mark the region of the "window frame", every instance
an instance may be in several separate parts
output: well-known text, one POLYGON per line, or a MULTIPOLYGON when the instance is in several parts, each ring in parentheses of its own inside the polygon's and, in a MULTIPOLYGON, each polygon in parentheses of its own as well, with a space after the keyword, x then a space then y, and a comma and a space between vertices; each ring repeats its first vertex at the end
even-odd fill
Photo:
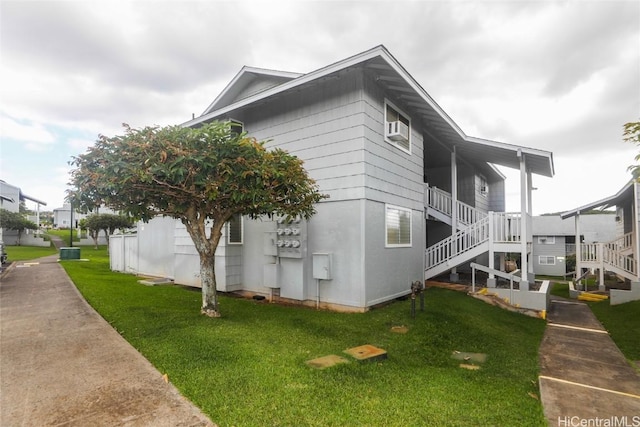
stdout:
POLYGON ((552 255, 540 255, 537 257, 539 257, 538 261, 539 265, 556 265, 556 257, 552 255), (554 262, 548 262, 549 260, 550 259, 554 262), (543 258, 545 259, 545 262, 542 262, 543 258))
MULTIPOLYGON (((413 222, 412 217, 412 210, 408 208, 398 206, 389 204, 385 204, 384 214, 385 225, 384 230, 385 248, 407 248, 412 247, 413 240, 412 231, 413 222), (409 243, 389 243, 389 210, 394 210, 403 212, 408 213, 409 223, 409 243)), ((398 236, 401 236, 400 224, 398 224, 398 236)))
POLYGON ((383 133, 385 142, 390 144, 408 154, 412 154, 412 130, 411 119, 409 115, 408 115, 389 100, 385 98, 384 100, 383 123, 383 133), (408 148, 403 147, 396 141, 391 140, 387 136, 387 123, 390 123, 387 119, 387 112, 389 107, 397 113, 400 116, 407 120, 408 124, 408 148))
POLYGON ((227 245, 242 245, 244 242, 244 231, 243 216, 239 214, 235 214, 234 217, 237 216, 238 218, 238 222, 240 229, 240 241, 232 241, 231 238, 232 235, 231 230, 231 224, 232 220, 227 221, 225 225, 226 229, 226 241, 227 245))

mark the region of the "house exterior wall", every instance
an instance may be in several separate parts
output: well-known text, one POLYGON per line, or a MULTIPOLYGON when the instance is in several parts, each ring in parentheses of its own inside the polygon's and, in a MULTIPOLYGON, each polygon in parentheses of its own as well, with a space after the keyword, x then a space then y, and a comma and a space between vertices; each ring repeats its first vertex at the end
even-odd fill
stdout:
POLYGON ((11 212, 19 212, 20 196, 20 188, 12 185, 0 180, 0 195, 9 199, 14 200, 12 201, 0 199, 0 207, 7 210, 11 212))
POLYGON ((563 276, 566 272, 566 265, 565 261, 566 253, 566 240, 564 236, 553 236, 553 243, 548 242, 551 239, 547 239, 547 242, 541 242, 539 238, 540 236, 535 236, 533 239, 533 267, 535 274, 555 276, 563 276), (540 264, 540 256, 547 257, 553 257, 554 264, 540 264))
POLYGON ((504 212, 506 208, 505 193, 505 180, 497 180, 489 183, 488 204, 488 211, 497 212, 504 212))

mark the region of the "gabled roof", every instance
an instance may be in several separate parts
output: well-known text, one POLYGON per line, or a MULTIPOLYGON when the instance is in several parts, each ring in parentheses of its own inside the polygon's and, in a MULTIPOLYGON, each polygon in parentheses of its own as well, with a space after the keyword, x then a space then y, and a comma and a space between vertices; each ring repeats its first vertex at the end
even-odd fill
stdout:
POLYGON ((240 71, 207 108, 202 115, 204 115, 221 108, 229 105, 238 100, 244 98, 240 95, 246 91, 251 85, 255 86, 255 92, 249 92, 245 95, 249 96, 302 76, 304 74, 282 71, 271 70, 253 67, 244 66, 240 71))
POLYGON ((532 173, 550 177, 554 175, 553 156, 550 152, 467 136, 458 126, 389 52, 381 45, 306 74, 296 76, 292 73, 287 74, 291 79, 276 86, 270 87, 227 104, 222 101, 233 98, 230 94, 243 78, 243 70, 239 73, 223 92, 207 109, 204 114, 183 124, 183 126, 192 126, 231 114, 233 111, 284 93, 290 90, 315 83, 334 74, 352 67, 361 67, 375 73, 377 82, 389 91, 397 94, 407 106, 411 108, 426 129, 441 142, 456 149, 462 154, 479 161, 506 166, 512 168, 519 168, 521 155, 526 155, 528 170, 532 173))
POLYGON ((565 212, 560 215, 562 219, 564 219, 575 216, 583 212, 598 208, 605 209, 614 206, 622 204, 623 201, 632 197, 635 179, 631 179, 624 187, 615 194, 611 196, 565 212))

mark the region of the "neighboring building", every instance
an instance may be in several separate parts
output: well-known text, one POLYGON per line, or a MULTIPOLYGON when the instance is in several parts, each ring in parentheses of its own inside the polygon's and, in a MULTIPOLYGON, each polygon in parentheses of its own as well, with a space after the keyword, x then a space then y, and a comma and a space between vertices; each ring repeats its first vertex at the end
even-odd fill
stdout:
MULTIPOLYGON (((576 237, 574 221, 564 220, 558 215, 548 215, 533 217, 533 264, 535 274, 539 275, 562 276, 566 274, 566 256, 576 255, 576 237)), ((615 214, 587 214, 581 217, 581 242, 587 244, 610 242, 615 240, 617 224, 615 214)))
MULTIPOLYGON (((30 218, 39 228, 40 224, 39 218, 40 210, 40 206, 46 206, 46 202, 34 198, 23 193, 19 187, 9 184, 2 180, 0 180, 0 208, 13 212, 20 212, 20 203, 22 202, 31 201, 36 203, 36 213, 35 218, 30 218)), ((0 241, 2 241, 8 245, 13 245, 17 243, 18 232, 14 230, 4 230, 0 227, 0 241)))
POLYGON ((562 219, 574 218, 574 228, 576 239, 584 233, 589 216, 581 214, 593 209, 615 207, 617 212, 614 217, 616 234, 614 238, 596 243, 590 243, 586 242, 576 246, 576 271, 579 276, 587 269, 599 269, 599 286, 601 290, 605 290, 604 277, 604 271, 612 272, 629 284, 630 290, 611 290, 611 303, 616 304, 632 300, 640 300, 640 186, 636 179, 631 179, 620 191, 609 197, 560 214, 562 219))
POLYGON ((72 217, 71 214, 71 208, 70 204, 66 203, 60 208, 53 209, 53 227, 61 229, 76 228, 78 227, 79 221, 94 213, 109 214, 118 214, 109 208, 102 206, 95 211, 97 212, 83 213, 74 210, 72 217))
MULTIPOLYGON (((219 290, 263 294, 279 299, 358 312, 409 293, 410 283, 449 272, 456 279, 456 267, 480 260, 491 268, 503 266, 506 252, 520 252, 524 261, 520 295, 527 295, 534 268, 529 259, 532 236, 531 219, 531 174, 554 176, 552 153, 467 136, 384 47, 380 46, 306 74, 302 74, 244 67, 200 116, 183 124, 190 127, 214 120, 231 120, 255 138, 270 141, 267 146, 282 148, 304 160, 304 166, 329 198, 317 204, 317 214, 310 220, 291 223, 239 218, 227 227, 216 257, 216 272, 219 290), (494 165, 520 169, 521 213, 505 214, 505 177, 494 165)), ((111 246, 112 269, 170 277, 178 283, 200 287, 198 254, 181 222, 160 217, 147 224, 139 224, 137 237, 125 237, 111 246)), ((496 283, 492 273, 489 285, 496 283)))

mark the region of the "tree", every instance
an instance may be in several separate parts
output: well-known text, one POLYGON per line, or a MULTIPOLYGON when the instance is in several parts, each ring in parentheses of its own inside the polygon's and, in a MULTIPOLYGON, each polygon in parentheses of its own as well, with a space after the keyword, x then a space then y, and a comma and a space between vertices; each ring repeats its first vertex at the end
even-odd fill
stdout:
MULTIPOLYGON (((632 143, 640 147, 640 121, 638 122, 632 122, 626 123, 623 127, 623 137, 624 141, 632 143)), ((637 179, 640 179, 640 165, 636 164, 636 165, 629 166, 628 170, 629 169, 637 179)), ((640 154, 637 154, 634 159, 636 162, 640 162, 640 154)))
POLYGON ((28 229, 33 230, 37 230, 37 225, 31 221, 28 220, 19 213, 17 212, 12 212, 5 209, 0 209, 0 227, 7 230, 14 230, 18 232, 17 240, 16 245, 20 246, 21 237, 23 232, 28 229))
POLYGON ((114 233, 118 229, 125 229, 133 227, 133 222, 128 218, 121 215, 107 214, 92 214, 81 220, 81 222, 87 230, 92 239, 94 240, 95 248, 98 249, 98 237, 100 231, 104 231, 106 237, 107 247, 109 249, 109 236, 114 233))
POLYGON ((73 158, 70 184, 74 190, 69 190, 67 196, 70 201, 84 208, 93 209, 102 203, 131 217, 145 221, 159 215, 167 216, 182 220, 199 254, 202 291, 202 313, 211 317, 220 317, 214 270, 214 256, 225 224, 235 213, 255 218, 267 215, 310 218, 315 212, 314 205, 327 196, 320 194, 315 181, 308 176, 301 160, 279 148, 267 150, 264 142, 233 131, 230 122, 213 122, 194 129, 175 126, 133 129, 126 125, 124 135, 111 137, 101 136, 85 153, 73 158))

